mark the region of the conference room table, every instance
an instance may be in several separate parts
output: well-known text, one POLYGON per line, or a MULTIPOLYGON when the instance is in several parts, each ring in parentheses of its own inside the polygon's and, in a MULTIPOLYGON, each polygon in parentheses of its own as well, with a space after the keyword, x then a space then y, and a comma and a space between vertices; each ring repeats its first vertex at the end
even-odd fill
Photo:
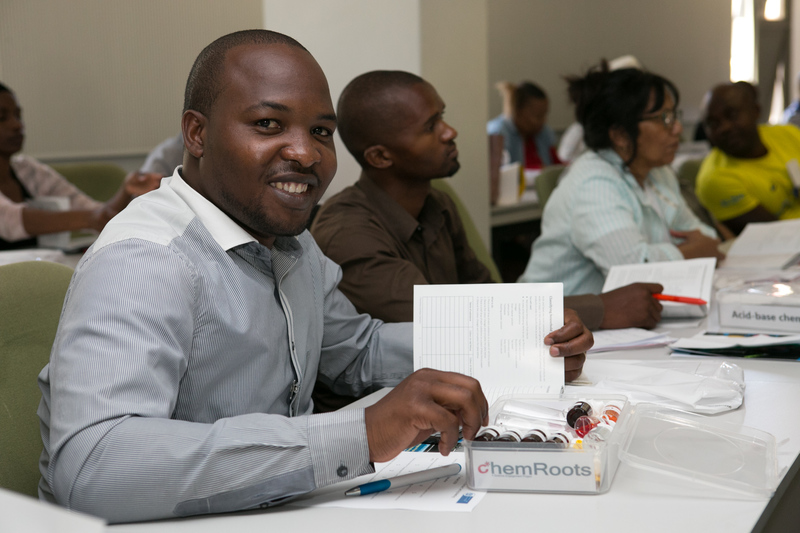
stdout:
MULTIPOLYGON (((767 499, 751 499, 660 473, 645 471, 621 462, 609 491, 604 494, 591 495, 489 492, 472 512, 442 512, 395 510, 360 510, 324 507, 294 507, 290 504, 269 509, 144 523, 108 526, 112 533, 174 533, 295 531, 407 533, 413 531, 510 531, 521 529, 534 531, 649 532, 750 532, 766 505, 767 499)), ((800 408, 800 362, 791 361, 713 357, 701 360, 726 361, 743 367, 746 386, 743 405, 737 409, 712 416, 733 424, 747 426, 768 432, 776 438, 779 473, 790 467, 800 450, 800 418, 794 410, 800 408)), ((672 355, 667 347, 652 348, 589 354, 585 367, 588 372, 595 361, 654 361, 699 359, 672 355)), ((690 336, 703 328, 669 330, 673 336, 690 336)), ((356 403, 355 407, 366 406, 386 392, 380 391, 356 403)))

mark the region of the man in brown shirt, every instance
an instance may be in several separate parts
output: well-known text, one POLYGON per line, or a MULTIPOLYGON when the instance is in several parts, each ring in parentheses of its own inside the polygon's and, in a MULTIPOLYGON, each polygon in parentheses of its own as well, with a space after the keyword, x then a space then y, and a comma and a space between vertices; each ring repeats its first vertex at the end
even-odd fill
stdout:
MULTIPOLYGON (((458 151, 454 141, 458 133, 443 119, 445 104, 431 85, 416 75, 400 71, 373 71, 357 77, 344 89, 338 104, 339 132, 346 146, 363 168, 359 181, 326 201, 314 221, 311 231, 322 251, 343 268, 343 279, 339 287, 360 311, 390 322, 413 321, 413 286, 417 284, 487 283, 492 281, 489 271, 477 258, 468 243, 461 220, 451 199, 446 194, 431 188, 431 180, 454 175, 459 170, 458 151)), ((565 298, 565 307, 575 309, 587 328, 654 327, 660 318, 661 306, 650 294, 662 291, 661 285, 637 283, 602 295, 582 295, 565 298)))

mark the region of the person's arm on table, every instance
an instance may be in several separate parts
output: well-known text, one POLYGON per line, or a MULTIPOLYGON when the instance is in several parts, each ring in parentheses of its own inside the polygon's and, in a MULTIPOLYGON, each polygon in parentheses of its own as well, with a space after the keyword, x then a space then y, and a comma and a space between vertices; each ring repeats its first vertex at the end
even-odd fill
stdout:
POLYGON ((724 259, 725 255, 718 249, 720 243, 719 239, 707 236, 698 230, 682 231, 671 230, 670 234, 674 237, 683 240, 677 247, 684 259, 700 258, 705 257, 714 257, 719 260, 724 259))
POLYGON ((662 305, 652 297, 653 293, 661 292, 663 288, 660 284, 644 283, 635 283, 601 294, 584 294, 564 297, 564 307, 575 310, 581 320, 587 328, 593 331, 599 329, 616 329, 634 327, 651 329, 660 321, 662 305))
POLYGON ((14 235, 14 240, 32 236, 65 231, 92 230, 100 232, 108 221, 127 205, 133 197, 157 188, 160 182, 160 176, 135 172, 130 173, 114 198, 103 204, 91 199, 51 168, 36 161, 36 196, 50 196, 65 197, 70 200, 70 209, 65 211, 51 211, 32 208, 24 204, 12 204, 1 207, 5 210, 16 210, 21 218, 24 235, 14 235))

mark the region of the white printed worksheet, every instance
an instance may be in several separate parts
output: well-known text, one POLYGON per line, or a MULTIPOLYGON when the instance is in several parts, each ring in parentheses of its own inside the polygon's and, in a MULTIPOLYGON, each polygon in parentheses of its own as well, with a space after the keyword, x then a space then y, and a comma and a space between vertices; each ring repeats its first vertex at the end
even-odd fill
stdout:
POLYGON ((564 367, 562 358, 549 356, 549 346, 544 345, 544 337, 563 326, 563 287, 561 283, 531 283, 515 284, 506 284, 420 285, 414 287, 414 369, 427 368, 464 373, 479 380, 488 398, 493 390, 505 394, 517 392, 558 392, 564 385, 564 367))

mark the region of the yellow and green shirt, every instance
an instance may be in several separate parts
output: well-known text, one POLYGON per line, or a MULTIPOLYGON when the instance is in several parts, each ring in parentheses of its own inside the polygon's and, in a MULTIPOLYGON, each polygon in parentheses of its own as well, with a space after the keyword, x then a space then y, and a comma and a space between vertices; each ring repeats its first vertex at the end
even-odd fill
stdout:
POLYGON ((715 148, 704 160, 697 177, 696 194, 703 205, 720 221, 728 220, 745 214, 760 205, 780 219, 800 218, 800 199, 795 195, 786 164, 793 159, 800 160, 800 129, 792 125, 772 126, 759 126, 759 135, 768 152, 765 156, 753 159, 734 158, 715 148))

